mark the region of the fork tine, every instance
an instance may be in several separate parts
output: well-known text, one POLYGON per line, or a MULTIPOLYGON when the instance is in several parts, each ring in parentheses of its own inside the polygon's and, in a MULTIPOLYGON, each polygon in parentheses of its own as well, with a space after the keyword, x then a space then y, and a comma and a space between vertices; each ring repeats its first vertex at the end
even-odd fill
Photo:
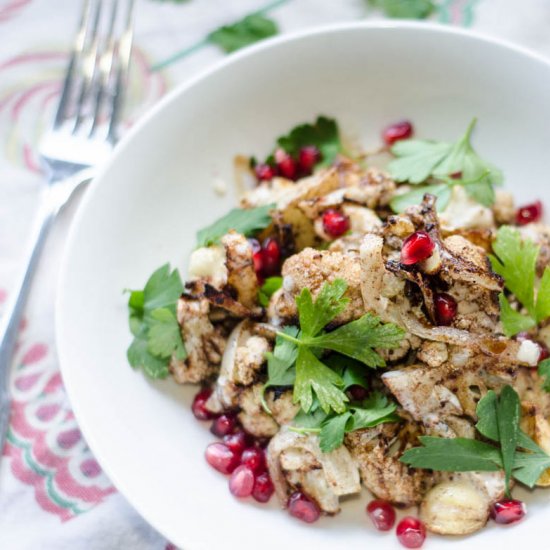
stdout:
POLYGON ((129 0, 127 10, 124 29, 117 46, 117 53, 118 63, 116 71, 115 83, 113 92, 112 105, 108 130, 108 140, 115 144, 117 137, 116 132, 121 113, 129 67, 133 40, 133 20, 134 0, 129 0))
POLYGON ((82 11, 80 16, 78 29, 73 46, 69 62, 67 67, 62 89, 58 105, 54 119, 53 128, 56 129, 60 126, 66 117, 66 113, 68 104, 75 81, 75 74, 77 71, 80 59, 84 49, 91 11, 90 0, 85 0, 82 7, 82 11))
POLYGON ((108 31, 103 50, 99 55, 98 67, 99 71, 99 76, 95 94, 93 113, 93 119, 89 134, 89 138, 93 136, 100 121, 101 117, 103 103, 109 84, 109 78, 111 74, 113 65, 115 47, 114 34, 115 23, 117 15, 118 1, 113 1, 111 9, 108 31))
POLYGON ((97 0, 94 13, 90 39, 88 48, 83 55, 81 64, 82 78, 76 106, 76 113, 75 122, 72 130, 73 134, 78 130, 84 118, 84 111, 87 97, 90 94, 95 75, 97 62, 99 21, 101 16, 102 6, 102 0, 97 0))

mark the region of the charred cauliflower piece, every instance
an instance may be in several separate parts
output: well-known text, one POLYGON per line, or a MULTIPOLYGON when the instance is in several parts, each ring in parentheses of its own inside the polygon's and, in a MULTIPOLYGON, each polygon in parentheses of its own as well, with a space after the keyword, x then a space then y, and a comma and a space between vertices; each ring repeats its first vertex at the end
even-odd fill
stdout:
POLYGON ((358 257, 331 251, 321 251, 310 248, 306 249, 286 260, 282 268, 283 282, 283 290, 271 299, 273 306, 269 308, 275 318, 291 318, 296 315, 295 297, 300 294, 302 288, 309 288, 315 299, 325 282, 332 282, 338 278, 346 281, 348 285, 346 295, 350 300, 348 307, 332 322, 337 325, 346 323, 362 316, 365 312, 361 295, 361 269, 360 262, 358 257))
POLYGON ((177 318, 181 328, 182 336, 187 352, 187 358, 183 361, 172 359, 170 369, 177 383, 198 383, 212 378, 218 372, 226 342, 222 328, 214 326, 209 318, 210 306, 206 299, 194 299, 184 295, 179 300, 177 306, 177 318))
POLYGON ((403 408, 418 422, 422 422, 429 432, 445 437, 453 437, 453 433, 445 421, 450 415, 459 416, 464 412, 456 395, 443 384, 446 371, 442 369, 431 368, 417 365, 401 369, 389 371, 382 375, 382 380, 397 399, 403 408))
POLYGON ((398 460, 409 445, 408 428, 401 432, 399 424, 384 424, 377 427, 355 431, 346 435, 345 440, 345 445, 359 468, 361 479, 366 488, 378 498, 400 505, 409 506, 420 503, 424 494, 432 482, 432 474, 423 470, 410 468, 398 460))
POLYGON ((288 498, 294 491, 299 490, 303 492, 316 502, 321 510, 328 514, 335 514, 340 510, 339 497, 358 493, 361 489, 358 470, 347 449, 343 446, 329 453, 321 452, 317 437, 312 435, 302 435, 291 431, 283 427, 272 439, 267 448, 267 460, 269 471, 275 487, 276 493, 282 506, 286 507, 288 498))
POLYGON ((265 182, 249 193, 242 203, 243 207, 253 207, 276 202, 276 212, 279 223, 289 224, 292 228, 297 250, 318 244, 319 240, 315 234, 312 221, 299 206, 302 202, 324 196, 340 188, 341 183, 335 168, 329 168, 297 182, 275 178, 270 182, 265 182))
POLYGON ((230 334, 226 344, 218 378, 214 387, 214 391, 208 403, 208 408, 213 412, 221 412, 225 409, 238 407, 239 403, 239 397, 244 387, 252 385, 256 380, 265 360, 264 354, 272 348, 270 340, 264 336, 257 334, 256 325, 250 321, 246 320, 239 323, 230 334))
POLYGON ((342 162, 339 166, 339 172, 344 182, 346 188, 344 197, 347 201, 363 205, 371 209, 388 205, 396 189, 396 183, 384 172, 376 168, 370 168, 365 172, 358 170, 356 165, 346 162, 342 162))
POLYGON ((192 253, 190 261, 190 280, 186 283, 187 292, 196 298, 204 297, 214 306, 225 310, 237 318, 252 317, 256 318, 262 316, 262 308, 258 306, 257 299, 259 285, 254 266, 252 249, 245 236, 234 231, 231 231, 221 238, 222 244, 199 248, 192 253))
POLYGON ((266 392, 266 403, 275 421, 281 426, 290 424, 300 409, 300 405, 293 402, 293 392, 289 390, 284 391, 268 389, 266 392))
POLYGON ((245 236, 232 231, 222 237, 221 242, 225 248, 226 256, 226 265, 228 274, 227 281, 230 286, 236 291, 237 299, 242 305, 248 308, 254 308, 257 304, 257 297, 259 288, 258 279, 254 268, 253 255, 252 249, 245 236))
POLYGON ((238 418, 246 432, 258 438, 270 438, 276 435, 279 430, 279 426, 273 417, 264 410, 262 406, 261 399, 263 388, 263 384, 256 384, 242 390, 239 395, 238 400, 240 411, 238 414, 238 418))

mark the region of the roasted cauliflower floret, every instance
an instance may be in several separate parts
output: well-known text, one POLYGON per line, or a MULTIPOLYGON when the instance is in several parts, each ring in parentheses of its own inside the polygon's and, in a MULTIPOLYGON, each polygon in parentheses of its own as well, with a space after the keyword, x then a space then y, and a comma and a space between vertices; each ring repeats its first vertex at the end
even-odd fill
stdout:
POLYGON ((420 502, 427 489, 432 484, 432 475, 424 470, 410 468, 398 460, 409 444, 407 431, 401 433, 399 424, 384 424, 377 427, 355 431, 345 436, 345 445, 351 454, 359 468, 362 482, 376 497, 399 505, 410 506, 420 502))
POLYGON ((187 357, 183 362, 173 358, 170 364, 170 370, 177 383, 198 383, 209 379, 218 373, 226 342, 222 329, 213 325, 209 318, 210 306, 206 299, 194 299, 183 295, 177 303, 177 319, 181 327, 182 337, 186 347, 187 357))
POLYGON ((238 401, 240 409, 238 414, 238 418, 245 430, 252 435, 259 438, 269 438, 275 436, 279 430, 279 426, 273 417, 266 412, 262 407, 261 398, 263 390, 263 384, 256 384, 243 389, 239 394, 238 401))
POLYGON ((448 360, 448 349, 446 344, 442 342, 436 342, 424 341, 420 347, 417 354, 417 358, 431 367, 439 367, 448 360))
POLYGON ((266 403, 275 421, 281 426, 286 425, 291 423, 300 409, 300 405, 293 402, 293 392, 289 390, 284 391, 268 389, 266 392, 266 403))
POLYGON ((321 510, 328 514, 335 514, 340 510, 339 497, 358 493, 360 489, 360 482, 358 470, 347 449, 343 446, 329 453, 324 453, 320 450, 317 436, 297 434, 283 427, 272 439, 267 448, 267 460, 269 471, 275 487, 276 493, 282 506, 286 507, 288 498, 294 491, 299 490, 305 493, 316 502, 321 510))
POLYGON ((239 404, 239 397, 244 387, 252 385, 256 380, 261 369, 265 362, 265 353, 271 350, 271 343, 269 339, 256 333, 257 329, 255 324, 246 320, 239 323, 230 334, 225 348, 218 378, 214 387, 214 391, 208 403, 208 408, 213 412, 220 412, 226 408, 236 408, 239 404))
POLYGON ((332 323, 337 324, 343 324, 362 316, 365 312, 362 301, 360 284, 361 278, 361 269, 359 257, 347 255, 337 252, 316 250, 308 248, 288 259, 284 264, 282 269, 283 281, 283 292, 277 296, 275 304, 281 304, 274 312, 274 316, 283 317, 291 317, 296 314, 295 298, 303 288, 309 288, 314 298, 316 297, 325 282, 332 282, 336 279, 344 279, 348 285, 346 295, 350 300, 348 306, 332 323))
POLYGON ((252 249, 246 238, 240 234, 232 231, 222 237, 221 241, 226 251, 227 280, 228 284, 236 291, 238 301, 247 308, 254 308, 257 304, 257 296, 259 288, 258 279, 254 268, 253 255, 252 249))

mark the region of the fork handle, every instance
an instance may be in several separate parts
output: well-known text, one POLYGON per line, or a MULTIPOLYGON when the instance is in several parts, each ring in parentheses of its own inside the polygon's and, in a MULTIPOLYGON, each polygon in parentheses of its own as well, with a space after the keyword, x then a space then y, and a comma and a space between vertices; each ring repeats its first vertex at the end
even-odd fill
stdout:
POLYGON ((50 184, 41 195, 39 207, 30 240, 30 246, 26 256, 23 270, 10 293, 10 298, 0 320, 0 457, 9 424, 10 401, 8 384, 11 362, 16 344, 18 331, 24 309, 38 261, 48 234, 59 211, 79 185, 90 180, 93 175, 93 169, 85 168, 68 177, 60 180, 52 175, 48 178, 50 184))
POLYGON ((51 199, 48 188, 41 198, 41 202, 32 233, 30 244, 23 271, 10 292, 10 298, 3 312, 0 324, 0 451, 2 449, 9 422, 10 401, 9 396, 8 383, 11 361, 16 344, 18 331, 25 305, 39 258, 48 234, 59 208, 51 199))

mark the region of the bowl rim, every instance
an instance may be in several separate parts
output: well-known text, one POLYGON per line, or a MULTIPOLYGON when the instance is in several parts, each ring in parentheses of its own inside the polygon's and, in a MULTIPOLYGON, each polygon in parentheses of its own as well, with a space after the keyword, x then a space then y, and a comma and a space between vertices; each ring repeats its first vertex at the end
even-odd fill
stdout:
MULTIPOLYGON (((256 43, 219 60, 213 63, 193 76, 180 82, 145 113, 124 135, 118 143, 109 159, 98 171, 81 201, 70 225, 60 266, 60 273, 56 289, 54 312, 55 341, 63 382, 78 425, 93 454, 112 483, 120 493, 147 523, 168 540, 170 536, 165 525, 160 522, 148 519, 148 513, 141 504, 132 498, 132 488, 120 480, 117 472, 113 471, 103 453, 101 445, 96 442, 93 428, 88 425, 85 414, 80 408, 79 402, 71 399, 77 390, 73 388, 73 381, 61 331, 63 323, 62 300, 63 289, 70 272, 69 268, 70 258, 76 242, 78 229, 90 202, 94 200, 97 189, 117 158, 163 109, 167 108, 188 90, 222 69, 237 63, 260 52, 288 43, 319 35, 337 33, 348 30, 386 30, 390 32, 398 32, 403 29, 416 31, 422 33, 453 35, 520 54, 550 69, 550 58, 538 52, 509 40, 494 36, 484 32, 439 23, 422 21, 393 20, 373 21, 358 21, 328 24, 290 32, 256 43)), ((195 550, 188 545, 195 542, 177 540, 178 545, 185 541, 186 549, 195 550)))

